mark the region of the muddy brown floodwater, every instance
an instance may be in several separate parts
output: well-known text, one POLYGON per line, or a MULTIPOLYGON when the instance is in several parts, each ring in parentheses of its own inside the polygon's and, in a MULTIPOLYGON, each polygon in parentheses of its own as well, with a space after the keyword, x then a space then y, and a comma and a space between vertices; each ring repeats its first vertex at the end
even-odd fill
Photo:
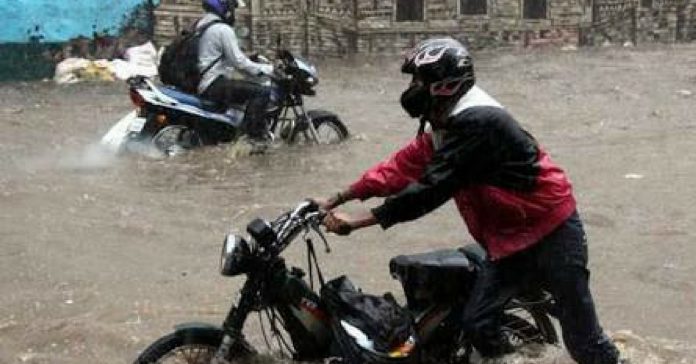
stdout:
MULTIPOLYGON (((398 74, 398 59, 350 64, 320 64, 322 82, 309 105, 335 111, 347 122, 354 138, 339 146, 281 148, 262 156, 240 156, 230 147, 213 148, 166 160, 134 156, 113 157, 99 153, 93 146, 110 125, 131 109, 124 84, 84 84, 59 87, 51 83, 5 84, 0 89, 0 363, 122 363, 132 361, 143 348, 181 321, 221 322, 241 282, 218 275, 219 247, 226 232, 241 231, 252 217, 274 217, 305 197, 329 195, 352 181, 363 171, 414 135, 417 125, 399 109, 398 98, 407 81, 398 74)), ((572 52, 487 52, 476 55, 479 84, 502 102, 540 140, 571 176, 589 234, 593 291, 604 327, 615 335, 635 363, 696 363, 696 174, 696 46, 631 49, 595 49, 572 52)), ((369 292, 399 291, 397 282, 389 279, 387 263, 392 255, 455 246, 472 241, 450 203, 425 218, 384 231, 374 227, 344 238, 332 237, 333 254, 319 256, 327 276, 346 274, 369 292)), ((560 350, 553 347, 544 354, 508 357, 507 363, 569 363, 560 350)), ((288 250, 287 260, 303 266, 305 252, 298 245, 288 250)), ((259 331, 250 326, 249 335, 256 341, 259 331)))

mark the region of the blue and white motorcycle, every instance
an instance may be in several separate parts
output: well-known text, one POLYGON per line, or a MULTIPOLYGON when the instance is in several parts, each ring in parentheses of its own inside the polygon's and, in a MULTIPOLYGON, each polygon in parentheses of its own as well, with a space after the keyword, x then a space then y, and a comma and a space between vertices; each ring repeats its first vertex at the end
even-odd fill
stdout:
MULTIPOLYGON (((130 97, 136 109, 118 122, 101 140, 101 144, 116 152, 133 149, 152 148, 167 155, 175 154, 180 151, 207 145, 235 142, 242 136, 245 105, 235 105, 228 108, 167 86, 156 85, 152 80, 144 77, 136 77, 128 80, 130 97)), ((281 141, 291 144, 297 143, 324 144, 338 143, 347 138, 349 133, 345 125, 336 114, 323 110, 305 110, 303 97, 316 95, 314 88, 318 82, 316 68, 306 61, 294 56, 289 51, 280 51, 278 55, 281 72, 265 81, 271 89, 271 104, 268 109, 268 135, 274 141, 281 141)))

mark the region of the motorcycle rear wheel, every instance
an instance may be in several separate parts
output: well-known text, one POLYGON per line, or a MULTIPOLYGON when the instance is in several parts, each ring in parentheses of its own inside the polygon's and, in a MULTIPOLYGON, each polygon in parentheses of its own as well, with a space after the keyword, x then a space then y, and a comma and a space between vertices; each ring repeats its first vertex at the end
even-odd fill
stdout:
MULTIPOLYGON (((137 358, 134 364, 177 364, 181 363, 194 364, 208 364, 216 353, 217 349, 221 342, 221 336, 217 335, 212 335, 202 332, 200 334, 192 333, 189 335, 182 335, 179 333, 173 333, 163 337, 152 344, 137 358)), ((234 346, 231 355, 232 359, 230 364, 239 364, 254 363, 256 355, 245 348, 246 344, 234 346)))
POLYGON ((184 125, 169 125, 158 131, 152 139, 152 143, 156 149, 166 155, 170 156, 175 155, 185 150, 192 149, 200 146, 203 144, 199 134, 193 129, 184 125))
MULTIPOLYGON (((558 344, 558 337, 556 330, 547 313, 544 309, 527 307, 514 303, 506 308, 501 319, 501 339, 507 340, 508 351, 515 352, 530 350, 534 352, 546 344, 553 345, 558 344)), ((452 364, 471 364, 471 357, 475 350, 466 335, 460 335, 453 351, 451 347, 440 347, 435 349, 435 356, 425 356, 422 363, 435 364, 445 363, 452 364)), ((480 358, 481 354, 475 353, 480 358)))
POLYGON ((558 344, 558 336, 554 327, 546 312, 520 307, 507 308, 502 319, 502 329, 504 334, 510 342, 516 349, 529 344, 558 344))

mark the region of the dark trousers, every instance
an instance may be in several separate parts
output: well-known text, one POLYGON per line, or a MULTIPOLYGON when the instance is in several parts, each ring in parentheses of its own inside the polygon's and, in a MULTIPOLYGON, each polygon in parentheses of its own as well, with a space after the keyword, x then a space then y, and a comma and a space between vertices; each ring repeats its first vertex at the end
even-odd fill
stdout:
POLYGON ((251 82, 242 80, 234 80, 223 77, 219 77, 209 86, 201 96, 206 99, 215 102, 228 106, 247 103, 243 125, 244 131, 249 137, 255 139, 261 139, 267 137, 267 126, 266 109, 268 106, 270 98, 270 88, 251 82))
POLYGON ((533 247, 497 261, 487 261, 472 291, 471 297, 464 310, 465 328, 470 332, 475 346, 484 356, 495 355, 499 344, 499 319, 504 305, 509 298, 531 283, 548 289, 557 302, 557 312, 563 334, 563 340, 572 358, 580 364, 614 364, 618 362, 619 353, 613 343, 604 333, 600 326, 589 287, 589 272, 587 268, 588 254, 586 237, 580 218, 576 212, 558 228, 533 247))

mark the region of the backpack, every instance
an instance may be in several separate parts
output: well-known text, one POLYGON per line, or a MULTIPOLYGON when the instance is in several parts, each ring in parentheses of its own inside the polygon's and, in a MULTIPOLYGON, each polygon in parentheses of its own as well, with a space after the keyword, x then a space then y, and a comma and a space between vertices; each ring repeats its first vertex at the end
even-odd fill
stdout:
POLYGON ((215 20, 198 29, 196 29, 198 23, 195 23, 191 30, 183 30, 180 35, 175 38, 170 45, 166 47, 162 55, 158 69, 161 81, 165 84, 174 86, 179 89, 185 92, 195 94, 201 79, 214 65, 222 59, 222 55, 210 64, 206 69, 201 72, 198 67, 199 59, 199 42, 201 37, 206 30, 213 25, 222 22, 218 20, 215 20))

